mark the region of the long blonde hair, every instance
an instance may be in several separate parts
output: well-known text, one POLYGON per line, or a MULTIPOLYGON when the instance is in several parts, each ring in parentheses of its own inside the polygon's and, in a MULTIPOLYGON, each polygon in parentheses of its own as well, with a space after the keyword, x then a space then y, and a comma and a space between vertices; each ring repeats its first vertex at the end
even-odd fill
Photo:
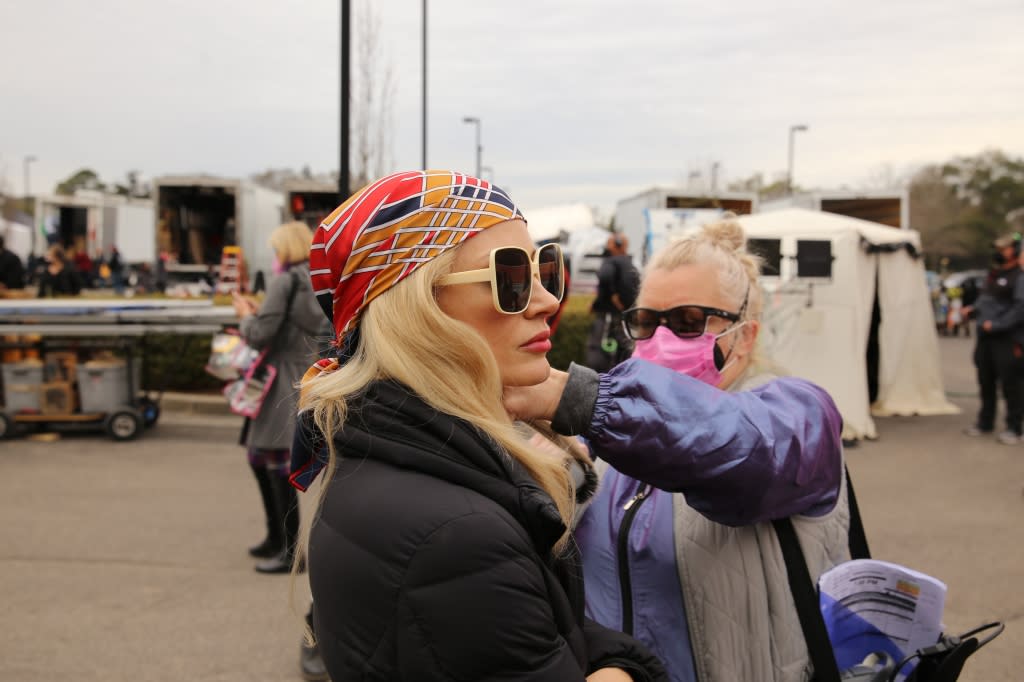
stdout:
MULTIPOLYGON (((446 315, 437 304, 434 291, 439 278, 451 271, 455 248, 424 265, 373 301, 365 311, 359 325, 360 340, 351 359, 339 369, 304 384, 299 409, 310 411, 328 446, 329 457, 316 503, 317 514, 329 481, 343 452, 338 452, 332 438, 344 424, 351 400, 373 381, 390 378, 403 384, 433 408, 472 424, 521 465, 553 501, 568 530, 574 513, 575 497, 566 463, 530 445, 516 430, 502 403, 502 382, 497 362, 483 337, 471 327, 446 315)), ((569 536, 567 531, 555 546, 555 552, 563 550, 569 536)), ((308 527, 301 546, 308 544, 308 527)))

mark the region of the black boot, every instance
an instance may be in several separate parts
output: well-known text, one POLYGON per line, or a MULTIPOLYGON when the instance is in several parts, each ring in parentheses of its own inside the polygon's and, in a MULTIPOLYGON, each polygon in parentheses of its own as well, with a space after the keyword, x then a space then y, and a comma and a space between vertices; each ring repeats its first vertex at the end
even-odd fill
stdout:
POLYGON ((300 656, 300 667, 303 679, 312 682, 324 682, 330 679, 322 658, 320 655, 317 644, 309 645, 303 640, 301 647, 300 656))
POLYGON ((250 467, 257 481, 266 517, 267 535, 260 544, 250 547, 248 551, 251 556, 258 558, 267 558, 274 557, 284 549, 284 539, 282 531, 282 521, 278 518, 277 509, 271 478, 273 474, 269 473, 265 467, 250 467))
MULTIPOLYGON (((274 495, 275 507, 281 515, 284 540, 283 547, 278 554, 256 564, 254 568, 257 572, 271 574, 286 573, 290 572, 299 535, 299 516, 298 499, 296 491, 291 485, 287 477, 276 475, 270 472, 269 477, 274 495)), ((299 573, 305 570, 304 562, 300 562, 299 573)))
MULTIPOLYGON (((329 682, 329 676, 322 658, 316 643, 310 645, 303 639, 300 652, 300 668, 303 679, 309 682, 329 682)), ((312 610, 313 606, 311 603, 310 610, 305 617, 308 624, 310 631, 315 634, 313 623, 312 610)))

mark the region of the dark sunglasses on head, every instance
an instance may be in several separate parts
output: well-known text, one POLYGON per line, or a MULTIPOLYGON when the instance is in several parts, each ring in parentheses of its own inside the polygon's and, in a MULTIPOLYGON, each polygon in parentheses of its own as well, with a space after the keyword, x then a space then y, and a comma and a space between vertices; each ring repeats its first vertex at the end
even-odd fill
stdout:
POLYGON ((507 314, 521 313, 526 310, 532 297, 533 277, 539 277, 542 287, 560 301, 564 292, 564 265, 561 247, 557 244, 547 244, 536 250, 532 256, 523 248, 511 246, 497 248, 490 252, 489 268, 452 273, 441 278, 437 284, 444 286, 467 283, 490 282, 494 306, 497 311, 507 314))
POLYGON ((659 325, 664 325, 677 336, 683 338, 692 338, 700 336, 705 333, 708 318, 712 316, 721 318, 731 322, 737 322, 740 318, 740 314, 700 305, 683 305, 666 310, 657 310, 648 308, 634 307, 623 312, 623 325, 627 334, 634 340, 645 340, 651 338, 659 325))

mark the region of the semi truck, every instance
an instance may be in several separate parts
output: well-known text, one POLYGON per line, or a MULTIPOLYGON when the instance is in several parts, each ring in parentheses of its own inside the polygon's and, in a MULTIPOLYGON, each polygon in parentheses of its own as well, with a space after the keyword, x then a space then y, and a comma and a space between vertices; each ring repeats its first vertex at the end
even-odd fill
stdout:
POLYGON ((245 180, 204 175, 158 177, 153 184, 155 215, 155 257, 163 259, 168 280, 218 274, 224 246, 241 246, 247 277, 250 281, 260 271, 269 276, 272 263, 272 254, 268 241, 271 232, 285 221, 285 197, 283 193, 245 180))
POLYGON ((628 251, 638 268, 642 268, 657 247, 656 230, 652 231, 649 215, 650 210, 677 209, 698 213, 730 211, 740 216, 758 211, 758 197, 756 193, 742 193, 730 192, 710 194, 696 194, 685 191, 660 188, 654 188, 617 202, 613 228, 627 237, 629 242, 628 251))

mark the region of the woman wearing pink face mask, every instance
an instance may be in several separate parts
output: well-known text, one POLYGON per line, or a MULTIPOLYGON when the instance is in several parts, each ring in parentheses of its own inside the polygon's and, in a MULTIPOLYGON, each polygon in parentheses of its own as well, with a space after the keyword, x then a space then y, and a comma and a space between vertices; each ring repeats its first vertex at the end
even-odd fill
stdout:
POLYGON ((728 218, 665 248, 647 265, 636 306, 623 314, 627 332, 637 343, 632 358, 603 375, 573 364, 568 373, 556 372, 540 388, 506 390, 506 407, 520 418, 552 418, 555 431, 586 437, 593 456, 605 463, 600 490, 574 532, 583 554, 588 614, 602 624, 621 629, 645 643, 663 660, 673 681, 810 680, 811 667, 771 519, 793 518, 813 580, 829 567, 848 559, 848 509, 843 481, 840 415, 826 391, 804 380, 773 375, 755 353, 763 297, 757 282, 759 259, 747 252, 741 226, 728 218))

